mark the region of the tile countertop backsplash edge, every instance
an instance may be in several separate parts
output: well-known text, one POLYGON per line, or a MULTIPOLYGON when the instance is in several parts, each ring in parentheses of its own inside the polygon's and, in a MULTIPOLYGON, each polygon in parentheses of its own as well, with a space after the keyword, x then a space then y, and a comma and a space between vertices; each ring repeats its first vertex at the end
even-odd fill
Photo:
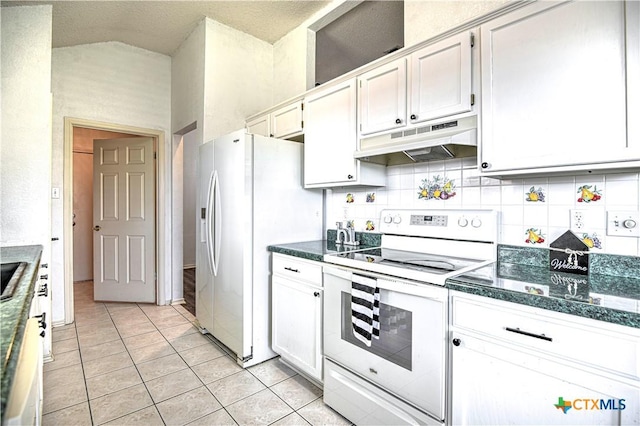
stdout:
POLYGON ((28 317, 38 275, 38 270, 43 248, 37 244, 28 246, 0 247, 0 261, 5 262, 27 262, 28 264, 22 275, 12 298, 0 303, 0 342, 2 362, 2 374, 0 383, 1 391, 1 397, 0 412, 4 413, 15 373, 28 317))

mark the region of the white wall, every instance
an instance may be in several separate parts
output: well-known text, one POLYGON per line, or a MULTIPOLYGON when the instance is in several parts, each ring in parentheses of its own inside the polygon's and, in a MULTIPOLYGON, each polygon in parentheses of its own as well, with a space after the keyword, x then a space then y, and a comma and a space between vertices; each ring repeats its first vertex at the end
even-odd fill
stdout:
MULTIPOLYGON (((109 42, 53 49, 52 58, 53 124, 53 167, 52 180, 53 186, 63 188, 64 162, 64 117, 71 117, 165 131, 165 147, 158 147, 164 152, 170 153, 171 109, 171 57, 151 52, 117 42, 109 42)), ((64 309, 63 202, 62 198, 52 203, 52 233, 61 240, 52 247, 52 280, 53 322, 64 320, 64 309)), ((160 158, 159 172, 170 171, 170 158, 160 158)), ((170 187, 170 174, 161 176, 163 186, 170 187)), ((167 268, 170 263, 170 259, 166 256, 159 261, 167 268)), ((157 215, 170 218, 170 211, 160 211, 157 215)), ((166 294, 170 294, 170 282, 160 284, 165 286, 166 294)), ((170 234, 170 222, 166 223, 164 234, 170 234)), ((169 244, 158 239, 157 244, 169 244)))
POLYGON ((174 135, 195 122, 196 128, 188 132, 189 140, 196 146, 203 143, 204 110, 205 52, 206 20, 202 20, 174 54, 172 58, 171 88, 172 132, 174 133, 171 152, 172 170, 172 186, 171 190, 172 206, 172 239, 171 243, 172 261, 172 300, 183 300, 183 268, 186 262, 195 264, 195 228, 190 232, 185 228, 195 221, 194 213, 195 205, 190 209, 185 204, 188 200, 188 195, 184 193, 184 187, 189 184, 196 187, 196 181, 189 182, 189 173, 195 173, 195 165, 189 166, 190 157, 185 155, 185 135, 174 135), (193 259, 189 260, 190 255, 185 245, 190 245, 189 238, 194 238, 193 259))
POLYGON ((206 141, 244 127, 245 118, 272 105, 272 77, 273 49, 272 45, 212 20, 206 19, 206 33, 205 94, 203 134, 206 141))
POLYGON ((510 2, 510 0, 457 1, 404 0, 404 39, 405 46, 410 46, 429 39, 468 21, 486 14, 501 7, 510 2))
POLYGON ((0 246, 39 244, 44 246, 42 262, 47 264, 50 255, 51 237, 50 195, 51 185, 51 54, 52 6, 1 7, 1 108, 0 171, 0 246))

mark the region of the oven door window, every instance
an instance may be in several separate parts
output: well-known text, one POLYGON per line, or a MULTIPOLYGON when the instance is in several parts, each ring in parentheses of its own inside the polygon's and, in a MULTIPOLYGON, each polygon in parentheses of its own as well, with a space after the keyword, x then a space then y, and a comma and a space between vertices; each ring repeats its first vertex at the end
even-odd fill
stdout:
POLYGON ((381 302, 379 306, 380 328, 379 338, 372 338, 370 348, 355 337, 352 324, 351 293, 341 292, 341 339, 347 342, 410 371, 412 370, 412 312, 404 309, 386 304, 381 302))

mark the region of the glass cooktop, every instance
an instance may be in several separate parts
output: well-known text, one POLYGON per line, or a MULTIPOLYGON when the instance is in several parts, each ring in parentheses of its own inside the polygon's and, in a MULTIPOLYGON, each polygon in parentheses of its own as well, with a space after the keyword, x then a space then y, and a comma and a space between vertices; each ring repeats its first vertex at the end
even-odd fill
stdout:
MULTIPOLYGON (((451 273, 480 263, 480 261, 473 259, 457 258, 449 256, 443 256, 439 255, 381 248, 352 252, 336 253, 331 255, 341 258, 373 264, 377 267, 390 268, 388 273, 392 274, 393 268, 408 269, 438 275, 451 273)), ((366 265, 358 266, 363 269, 367 269, 366 265)))

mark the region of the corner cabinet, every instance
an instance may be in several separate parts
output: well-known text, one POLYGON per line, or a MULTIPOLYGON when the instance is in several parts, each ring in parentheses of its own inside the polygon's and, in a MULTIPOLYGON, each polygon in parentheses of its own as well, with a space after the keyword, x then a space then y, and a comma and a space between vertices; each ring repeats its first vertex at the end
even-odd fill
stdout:
POLYGON ((617 425, 636 424, 640 418, 640 330, 602 322, 457 292, 451 292, 450 363, 450 424, 506 424, 617 425))
POLYGON ((404 128, 412 125, 468 112, 472 110, 472 50, 475 38, 473 32, 466 31, 415 51, 408 56, 380 66, 363 74, 358 77, 359 103, 359 135, 364 136, 380 132, 404 128))
POLYGON ((358 185, 367 186, 384 186, 386 182, 386 170, 384 166, 371 163, 364 163, 355 159, 353 155, 357 148, 356 95, 356 79, 352 79, 310 94, 305 100, 304 181, 305 188, 315 188, 358 185))
POLYGON ((247 121, 246 126, 248 132, 264 136, 285 139, 301 135, 304 131, 303 110, 303 106, 302 99, 288 104, 268 114, 265 114, 247 121))
POLYGON ((487 175, 499 175, 640 167, 640 51, 640 3, 633 1, 596 2, 579 1, 575 2, 536 2, 481 25, 482 111, 482 143, 479 161, 481 172, 487 175))
POLYGON ((323 379, 322 372, 322 305, 323 299, 322 268, 319 263, 296 258, 291 256, 272 253, 272 348, 284 361, 300 371, 307 376, 321 383, 323 379))

